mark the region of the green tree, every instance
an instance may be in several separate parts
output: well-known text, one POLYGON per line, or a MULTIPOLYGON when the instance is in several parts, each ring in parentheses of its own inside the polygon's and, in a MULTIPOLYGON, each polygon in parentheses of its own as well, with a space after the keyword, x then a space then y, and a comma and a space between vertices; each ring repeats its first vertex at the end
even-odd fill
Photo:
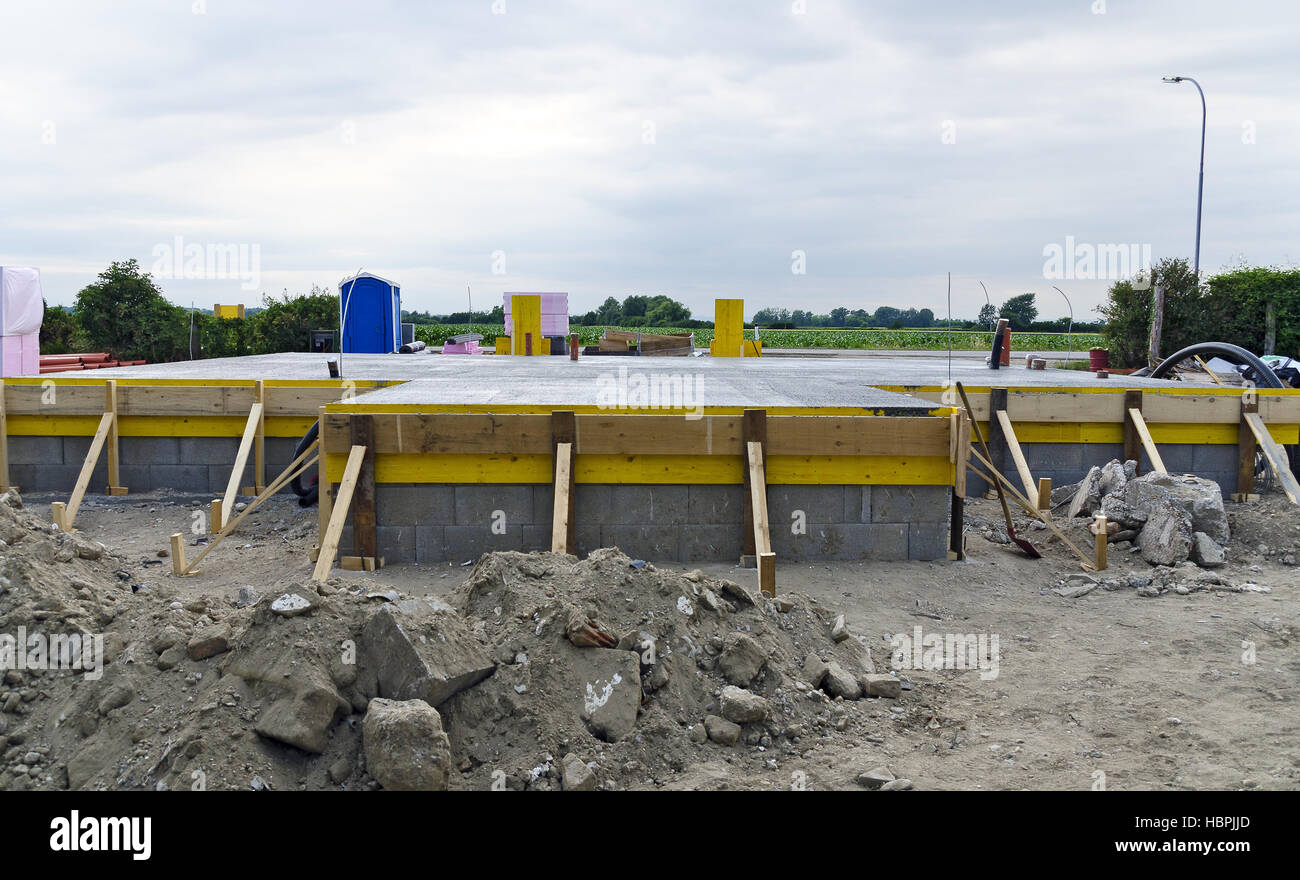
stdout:
POLYGON ((611 296, 604 301, 597 311, 598 319, 597 323, 607 325, 615 325, 619 323, 622 316, 621 308, 619 303, 615 298, 611 296))
POLYGON ((154 362, 177 360, 188 355, 189 342, 188 327, 184 310, 168 302, 148 273, 142 273, 135 259, 114 262, 92 283, 78 292, 74 313, 90 348, 107 352, 117 359, 143 359, 154 362))
POLYGON ((646 312, 647 325, 653 327, 671 328, 682 326, 691 319, 690 310, 682 304, 665 296, 657 296, 652 299, 646 312))
MULTIPOLYGON (((1165 306, 1160 353, 1164 355, 1191 344, 1203 341, 1233 341, 1225 337, 1224 328, 1216 325, 1216 320, 1226 320, 1222 314, 1217 318, 1205 310, 1200 286, 1186 258, 1166 258, 1156 263, 1150 270, 1134 279, 1115 282, 1109 290, 1107 300, 1097 311, 1107 320, 1103 337, 1112 362, 1124 366, 1146 366, 1148 359, 1148 349, 1155 288, 1159 286, 1165 289, 1165 306)), ((1225 309, 1221 306, 1219 311, 1231 311, 1231 307, 1225 309)))
POLYGON ((986 303, 980 310, 976 320, 977 324, 991 329, 995 326, 998 315, 997 310, 991 303, 986 303))
POLYGON ((339 326, 339 301, 337 296, 314 284, 309 294, 291 297, 286 290, 279 299, 263 295, 263 307, 252 324, 249 343, 251 353, 260 354, 290 351, 309 351, 311 330, 337 330, 339 326))
POLYGON ((622 318, 625 320, 630 317, 637 316, 642 316, 647 313, 648 303, 648 298, 640 295, 629 295, 623 302, 621 309, 622 318))
POLYGON ((1027 330, 1039 313, 1034 303, 1035 294, 1031 292, 1012 297, 1003 303, 998 314, 1000 318, 1007 319, 1012 330, 1027 330))
POLYGON ((831 322, 831 326, 837 327, 841 327, 845 326, 848 313, 848 309, 844 307, 838 307, 831 310, 830 314, 831 322))
POLYGON ((72 312, 60 306, 51 307, 44 302, 44 313, 39 337, 40 351, 44 354, 56 354, 77 353, 86 351, 88 346, 81 329, 72 312))

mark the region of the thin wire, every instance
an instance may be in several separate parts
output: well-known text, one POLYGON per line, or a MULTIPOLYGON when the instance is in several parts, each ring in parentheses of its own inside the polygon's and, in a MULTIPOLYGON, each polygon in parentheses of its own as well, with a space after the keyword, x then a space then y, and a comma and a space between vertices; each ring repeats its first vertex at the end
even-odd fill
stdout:
POLYGON ((947 298, 948 316, 948 330, 947 334, 948 350, 948 379, 950 387, 952 382, 952 321, 951 298, 951 272, 948 272, 947 298))

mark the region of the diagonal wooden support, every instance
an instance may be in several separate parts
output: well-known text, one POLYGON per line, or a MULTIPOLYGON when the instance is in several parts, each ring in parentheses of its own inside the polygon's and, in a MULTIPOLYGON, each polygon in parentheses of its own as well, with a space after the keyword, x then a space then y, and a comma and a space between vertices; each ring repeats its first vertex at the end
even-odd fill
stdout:
POLYGON ((571 542, 573 518, 573 478, 572 443, 562 442, 556 445, 554 480, 553 487, 553 520, 551 550, 556 553, 573 553, 571 542))
POLYGON ((313 581, 323 581, 327 579, 334 562, 345 521, 346 521, 356 485, 366 453, 366 447, 353 445, 341 480, 339 484, 326 533, 321 545, 313 574, 313 581))
POLYGON ((746 445, 747 451, 750 498, 750 508, 753 525, 753 538, 757 558, 760 589, 775 596, 775 558, 771 545, 766 493, 765 467, 762 444, 756 441, 748 441, 746 445))
POLYGON ((1279 483, 1290 501, 1294 504, 1300 505, 1300 486, 1291 470, 1285 449, 1273 438, 1258 412, 1246 412, 1241 415, 1254 436, 1255 440, 1279 483))
POLYGON ((1023 485, 1026 497, 1035 498, 1037 493, 1037 484, 1031 472, 1017 438, 1010 418, 1005 410, 999 410, 995 413, 1002 432, 1003 439, 1006 443, 1023 485))
POLYGON ((91 477, 115 420, 114 412, 105 412, 102 417, 69 500, 66 504, 59 502, 52 503, 52 520, 63 531, 71 531, 78 511, 91 477))
POLYGON ((105 406, 105 413, 113 416, 106 441, 107 455, 108 484, 105 493, 112 496, 124 496, 128 494, 127 488, 120 485, 119 464, 119 443, 117 417, 118 408, 117 389, 117 384, 115 380, 107 380, 105 390, 106 395, 105 406))
POLYGON ((1128 409, 1128 417, 1134 427, 1148 456, 1154 470, 1159 473, 1168 473, 1166 469, 1140 409, 1128 409))
POLYGON ((219 521, 213 524, 213 530, 219 532, 229 519, 240 485, 262 415, 262 404, 254 402, 250 409, 235 461, 219 510, 220 516, 219 521))
MULTIPOLYGON (((318 462, 318 451, 323 447, 318 441, 311 445, 289 464, 281 474, 255 498, 247 506, 240 514, 224 526, 217 534, 216 538, 205 547, 194 560, 186 565, 181 573, 185 575, 197 574, 193 567, 201 560, 238 526, 241 521, 252 513, 265 501, 283 489, 294 477, 299 475, 318 462)), ((220 504, 220 500, 213 500, 214 508, 220 504)))

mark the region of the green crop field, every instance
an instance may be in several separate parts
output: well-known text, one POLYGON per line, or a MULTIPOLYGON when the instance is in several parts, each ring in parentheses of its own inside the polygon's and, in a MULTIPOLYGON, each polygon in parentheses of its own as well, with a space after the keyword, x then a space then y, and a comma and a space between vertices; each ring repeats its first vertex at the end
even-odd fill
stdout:
MULTIPOLYGON (((759 330, 758 334, 766 348, 811 348, 945 351, 949 347, 948 334, 945 330, 921 329, 854 329, 759 330)), ((1048 332, 1013 332, 1013 348, 1017 351, 1063 352, 1067 350, 1080 351, 1103 344, 1099 334, 1085 333, 1068 334, 1048 332)), ((483 346, 491 347, 497 337, 504 334, 504 325, 475 325, 419 324, 415 326, 416 338, 432 345, 441 345, 448 336, 471 332, 483 334, 483 346)), ((952 331, 953 350, 991 350, 992 334, 984 331, 952 331)), ((697 348, 707 348, 715 332, 710 328, 694 329, 622 327, 613 329, 659 333, 692 333, 697 348)), ((581 345, 595 345, 606 328, 599 326, 575 326, 570 329, 578 334, 581 345)), ((745 330, 746 338, 754 338, 754 330, 745 330)))

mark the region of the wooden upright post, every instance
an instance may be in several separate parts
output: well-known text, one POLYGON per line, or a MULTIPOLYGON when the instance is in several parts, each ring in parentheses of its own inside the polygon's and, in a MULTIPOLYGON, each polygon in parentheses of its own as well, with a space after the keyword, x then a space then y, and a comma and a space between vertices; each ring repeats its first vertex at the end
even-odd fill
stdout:
POLYGON ((254 444, 254 473, 253 496, 260 495, 266 486, 265 473, 265 424, 266 394, 264 380, 259 379, 255 381, 254 392, 255 402, 261 405, 258 419, 254 444))
POLYGON ((1124 461, 1132 460, 1136 462, 1138 475, 1142 470, 1141 442, 1134 421, 1126 416, 1129 411, 1135 409, 1141 412, 1142 408, 1143 394, 1142 390, 1129 390, 1125 391, 1124 406, 1125 417, 1123 423, 1124 461))
POLYGON ((112 415, 112 420, 110 425, 106 442, 107 456, 108 485, 106 489, 106 494, 112 496, 125 496, 128 492, 127 488, 120 485, 119 464, 119 443, 117 387, 116 380, 106 380, 106 393, 105 412, 112 415))
POLYGON ((576 420, 574 411, 554 411, 552 415, 552 445, 554 466, 553 475, 553 506, 552 551, 573 554, 577 554, 576 535, 575 475, 576 465, 576 420))
POLYGON ((372 416, 367 415, 353 415, 349 417, 352 448, 364 447, 363 459, 356 481, 352 504, 353 538, 356 555, 364 559, 374 559, 378 565, 376 504, 375 497, 374 445, 373 441, 374 429, 372 416))

